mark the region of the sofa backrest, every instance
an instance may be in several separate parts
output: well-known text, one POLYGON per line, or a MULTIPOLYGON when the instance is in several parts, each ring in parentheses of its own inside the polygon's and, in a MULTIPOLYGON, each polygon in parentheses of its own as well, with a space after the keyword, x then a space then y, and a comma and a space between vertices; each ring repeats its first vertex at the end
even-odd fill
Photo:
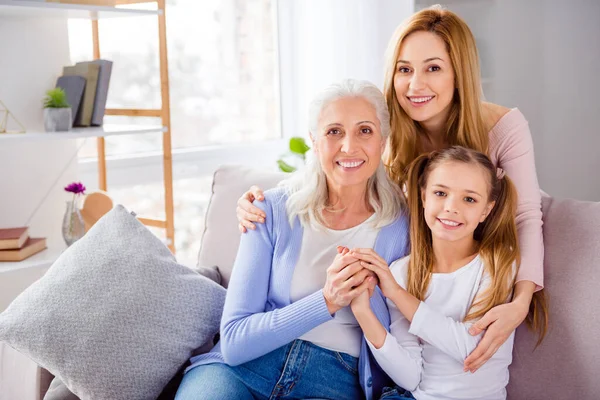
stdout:
POLYGON ((597 375, 600 368, 600 314, 597 308, 600 304, 600 203, 586 202, 574 200, 559 200, 543 196, 543 230, 545 250, 544 261, 544 284, 550 307, 549 332, 542 344, 533 352, 537 338, 523 326, 517 329, 508 393, 510 400, 528 400, 561 398, 600 399, 600 380, 597 375))
MULTIPOLYGON (((600 303, 600 203, 584 202, 573 200, 557 200, 550 197, 543 197, 545 257, 545 286, 550 305, 550 326, 548 334, 543 343, 533 352, 537 338, 523 325, 517 330, 510 381, 508 388, 509 400, 522 400, 551 399, 565 397, 581 399, 597 399, 600 395, 600 379, 596 376, 600 366, 600 313, 597 309, 600 303)), ((213 192, 206 216, 206 225, 199 256, 199 265, 209 266, 216 265, 222 275, 224 287, 228 283, 240 238, 235 211, 237 199, 252 185, 258 185, 265 190, 274 187, 286 174, 233 166, 220 167, 214 175, 213 192)))
POLYGON ((239 244, 240 236, 236 214, 237 199, 254 184, 265 190, 275 187, 277 183, 287 176, 282 172, 254 169, 248 167, 227 165, 220 167, 214 174, 212 188, 212 194, 205 218, 205 227, 201 242, 198 260, 198 266, 217 266, 222 278, 222 285, 227 287, 239 244))

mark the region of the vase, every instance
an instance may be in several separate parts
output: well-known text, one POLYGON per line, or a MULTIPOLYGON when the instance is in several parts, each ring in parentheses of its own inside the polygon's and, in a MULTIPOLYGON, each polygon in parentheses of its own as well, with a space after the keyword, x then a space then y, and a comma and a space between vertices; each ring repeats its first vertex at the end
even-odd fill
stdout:
POLYGON ((44 108, 44 124, 46 132, 65 131, 69 131, 72 126, 72 112, 71 108, 44 108))
POLYGON ((85 235, 85 227, 84 222, 79 209, 76 205, 74 201, 67 201, 65 214, 63 220, 62 228, 62 232, 63 238, 68 247, 85 235))

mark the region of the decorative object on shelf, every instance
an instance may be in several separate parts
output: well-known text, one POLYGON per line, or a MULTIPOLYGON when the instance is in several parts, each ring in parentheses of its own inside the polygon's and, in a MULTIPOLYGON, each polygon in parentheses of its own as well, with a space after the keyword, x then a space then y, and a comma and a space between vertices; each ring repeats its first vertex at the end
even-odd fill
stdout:
POLYGON ((46 132, 65 131, 70 130, 72 125, 72 114, 71 107, 68 102, 66 92, 61 88, 55 88, 47 91, 44 100, 44 124, 46 132))
POLYGON ((87 232, 99 219, 113 208, 113 201, 106 192, 100 190, 86 195, 80 212, 83 218, 85 225, 85 231, 87 232))
POLYGON ((281 157, 277 162, 280 170, 284 172, 289 173, 294 172, 304 164, 306 160, 306 154, 310 149, 310 148, 302 137, 291 137, 289 144, 289 152, 281 156, 281 157))
POLYGON ((65 214, 63 219, 62 232, 63 238, 68 247, 85 235, 85 224, 78 206, 78 201, 81 195, 85 193, 86 187, 80 182, 73 182, 64 188, 64 190, 73 194, 72 201, 67 201, 65 214))
POLYGON ((25 133, 25 127, 20 123, 12 112, 6 107, 4 103, 0 99, 0 134, 5 133, 25 133), (15 131, 7 131, 8 127, 9 117, 22 129, 15 131))

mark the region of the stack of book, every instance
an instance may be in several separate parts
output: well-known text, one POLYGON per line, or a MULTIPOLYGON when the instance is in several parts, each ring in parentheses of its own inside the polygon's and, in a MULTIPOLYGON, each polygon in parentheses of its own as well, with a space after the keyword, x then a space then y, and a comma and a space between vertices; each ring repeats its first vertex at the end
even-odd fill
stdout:
POLYGON ((98 59, 93 61, 79 62, 72 66, 63 67, 63 75, 58 78, 56 86, 64 90, 72 110, 73 126, 101 126, 105 112, 108 90, 112 69, 112 61, 98 59))
POLYGON ((29 238, 28 227, 19 227, 17 228, 8 228, 0 229, 0 262, 5 261, 13 262, 17 261, 21 261, 47 248, 46 243, 46 238, 29 238))

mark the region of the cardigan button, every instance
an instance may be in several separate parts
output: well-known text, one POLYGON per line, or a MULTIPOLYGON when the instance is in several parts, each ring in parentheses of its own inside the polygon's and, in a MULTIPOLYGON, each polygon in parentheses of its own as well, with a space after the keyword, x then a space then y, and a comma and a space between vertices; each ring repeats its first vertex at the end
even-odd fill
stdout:
POLYGON ((367 382, 367 386, 370 387, 372 387, 372 377, 369 377, 367 382))

